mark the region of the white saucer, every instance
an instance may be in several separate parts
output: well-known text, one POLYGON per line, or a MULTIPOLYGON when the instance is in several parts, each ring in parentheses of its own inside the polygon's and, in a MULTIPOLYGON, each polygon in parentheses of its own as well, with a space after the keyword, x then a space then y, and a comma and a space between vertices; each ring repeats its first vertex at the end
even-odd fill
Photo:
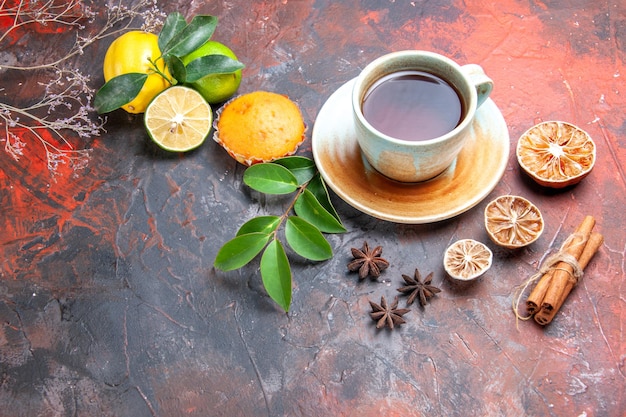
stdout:
POLYGON ((428 223, 449 219, 470 209, 484 199, 495 187, 500 180, 507 166, 510 148, 508 128, 501 112, 490 98, 477 111, 473 125, 473 134, 451 167, 434 179, 421 183, 406 184, 393 181, 375 171, 363 157, 357 141, 351 114, 351 95, 353 79, 334 92, 320 110, 312 130, 312 151, 317 166, 326 183, 336 194, 353 207, 376 218, 398 223, 417 224, 428 223))

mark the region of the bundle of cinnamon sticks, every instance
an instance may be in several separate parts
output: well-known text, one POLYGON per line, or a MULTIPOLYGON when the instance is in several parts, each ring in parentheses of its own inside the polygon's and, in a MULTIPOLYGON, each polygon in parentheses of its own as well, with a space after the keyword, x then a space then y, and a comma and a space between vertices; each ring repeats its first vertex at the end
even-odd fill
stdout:
POLYGON ((541 325, 546 325, 550 323, 582 276, 583 271, 602 244, 604 239, 601 234, 592 231, 596 222, 593 216, 587 216, 573 234, 565 241, 555 259, 555 263, 548 268, 529 295, 526 302, 526 307, 530 316, 534 316, 534 320, 541 325))

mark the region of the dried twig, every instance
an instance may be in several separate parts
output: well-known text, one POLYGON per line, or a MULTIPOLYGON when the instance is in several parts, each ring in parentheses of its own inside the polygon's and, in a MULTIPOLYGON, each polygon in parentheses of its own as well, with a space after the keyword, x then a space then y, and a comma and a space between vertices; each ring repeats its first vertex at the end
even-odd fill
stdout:
POLYGON ((4 141, 4 151, 17 161, 29 151, 32 142, 40 144, 45 153, 48 169, 52 175, 56 174, 59 164, 69 164, 74 169, 79 169, 87 165, 90 149, 74 149, 69 138, 88 138, 97 136, 102 132, 105 121, 97 116, 91 104, 94 92, 89 85, 90 78, 76 68, 75 61, 87 47, 98 41, 134 28, 152 31, 161 26, 164 15, 158 8, 155 0, 139 0, 127 5, 120 0, 112 1, 103 8, 105 15, 100 27, 96 22, 98 17, 88 2, 77 0, 46 0, 42 1, 22 0, 0 0, 0 22, 10 22, 6 27, 0 27, 0 47, 5 63, 0 66, 0 73, 11 71, 27 71, 33 73, 32 81, 35 87, 26 91, 41 91, 41 96, 32 104, 22 106, 0 101, 0 143, 4 141), (56 34, 55 28, 65 28, 58 33, 74 32, 75 39, 67 51, 47 61, 47 54, 40 54, 36 62, 26 63, 11 62, 9 58, 12 49, 20 48, 11 41, 19 31, 32 27, 46 27, 56 34))

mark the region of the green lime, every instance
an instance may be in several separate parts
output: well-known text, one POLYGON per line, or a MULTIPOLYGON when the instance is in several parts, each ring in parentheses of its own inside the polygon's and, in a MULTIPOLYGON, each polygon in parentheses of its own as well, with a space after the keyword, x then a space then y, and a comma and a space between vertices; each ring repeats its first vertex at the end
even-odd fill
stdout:
POLYGON ((148 106, 144 115, 144 122, 148 133, 152 140, 165 150, 176 152, 185 152, 200 146, 209 134, 212 126, 212 111, 210 106, 198 91, 184 86, 174 86, 167 89, 155 97, 148 106))
MULTIPOLYGON (((232 73, 207 75, 199 80, 190 84, 195 89, 200 92, 207 102, 213 104, 223 102, 234 95, 240 85, 242 74, 242 70, 238 70, 232 73)), ((221 43, 214 41, 208 41, 199 48, 182 58, 182 62, 186 65, 193 60, 208 55, 224 55, 236 60, 238 59, 231 49, 221 43)))

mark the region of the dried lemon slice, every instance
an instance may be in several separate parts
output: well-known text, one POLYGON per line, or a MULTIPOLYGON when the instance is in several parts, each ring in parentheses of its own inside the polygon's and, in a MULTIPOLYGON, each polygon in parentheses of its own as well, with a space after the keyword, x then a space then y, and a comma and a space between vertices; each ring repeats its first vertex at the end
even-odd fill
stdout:
POLYGON ((581 129, 569 123, 557 121, 549 121, 535 125, 523 134, 519 139, 516 150, 517 159, 523 170, 540 185, 553 188, 561 188, 578 183, 591 171, 595 163, 596 155, 596 149, 595 144, 589 135, 581 129))
POLYGON ((488 234, 492 241, 501 246, 512 249, 523 247, 537 240, 543 231, 544 227, 544 222, 540 211, 533 203, 522 197, 510 195, 505 195, 499 197, 492 201, 486 206, 484 214, 485 225, 488 234))
POLYGON ((472 239, 463 239, 457 241, 447 248, 444 257, 444 268, 449 275, 453 278, 464 281, 470 281, 482 275, 491 267, 493 255, 490 249, 484 244, 472 239))

